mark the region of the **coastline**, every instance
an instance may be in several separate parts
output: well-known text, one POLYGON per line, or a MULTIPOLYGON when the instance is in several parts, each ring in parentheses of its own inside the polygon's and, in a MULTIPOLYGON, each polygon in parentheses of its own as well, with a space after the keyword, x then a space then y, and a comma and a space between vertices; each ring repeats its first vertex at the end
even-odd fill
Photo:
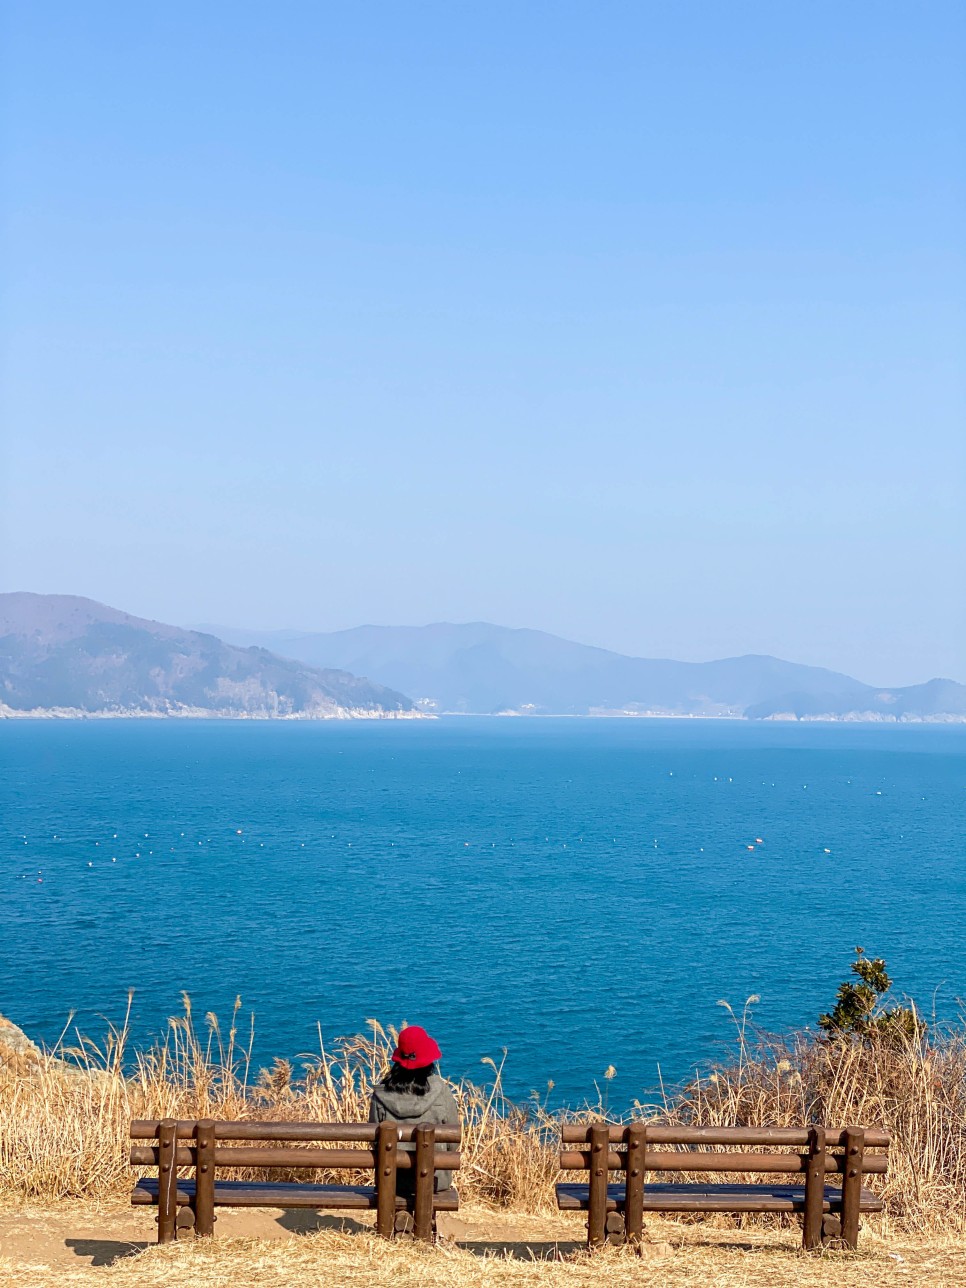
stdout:
POLYGON ((135 708, 116 710, 104 709, 92 710, 70 707, 15 709, 0 703, 0 720, 192 720, 307 722, 337 720, 434 720, 451 718, 549 720, 662 720, 740 722, 752 724, 817 724, 934 725, 939 726, 966 725, 966 715, 949 714, 892 716, 871 711, 799 716, 789 712, 753 718, 740 713, 694 713, 663 711, 593 710, 581 713, 521 711, 479 712, 374 709, 337 707, 329 711, 282 713, 265 711, 243 712, 187 707, 159 711, 135 708))
POLYGON ((751 724, 791 723, 824 724, 951 725, 966 724, 966 715, 947 714, 890 716, 873 712, 852 712, 841 715, 830 714, 797 716, 793 713, 778 713, 763 717, 750 717, 740 713, 694 713, 659 711, 595 710, 584 713, 526 712, 508 710, 497 713, 442 711, 431 713, 440 718, 530 719, 541 720, 567 719, 580 720, 606 720, 611 719, 739 722, 751 724))
POLYGON ((330 711, 279 713, 265 711, 249 712, 231 712, 202 708, 184 708, 159 711, 134 708, 117 710, 89 710, 68 707, 17 709, 0 704, 0 719, 31 720, 126 720, 131 719, 162 720, 169 719, 184 720, 188 719, 252 721, 280 721, 284 722, 342 720, 411 720, 436 719, 436 715, 415 710, 391 710, 335 707, 330 711))

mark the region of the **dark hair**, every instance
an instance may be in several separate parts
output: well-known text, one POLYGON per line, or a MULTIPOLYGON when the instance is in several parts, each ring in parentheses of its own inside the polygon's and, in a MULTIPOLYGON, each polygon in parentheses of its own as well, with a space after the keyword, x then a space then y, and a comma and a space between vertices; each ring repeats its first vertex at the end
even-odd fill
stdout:
POLYGON ((435 1064, 413 1069, 407 1068, 397 1063, 393 1062, 383 1078, 381 1085, 386 1088, 395 1091, 409 1092, 418 1096, 425 1095, 428 1089, 428 1080, 435 1070, 435 1064))

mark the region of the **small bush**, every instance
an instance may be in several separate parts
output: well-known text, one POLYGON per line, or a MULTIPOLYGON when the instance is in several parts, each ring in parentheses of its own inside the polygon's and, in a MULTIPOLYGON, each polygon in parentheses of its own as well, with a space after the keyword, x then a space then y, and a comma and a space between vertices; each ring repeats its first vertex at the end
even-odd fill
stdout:
POLYGON ((835 1004, 831 1012, 821 1014, 818 1022, 821 1029, 831 1035, 840 1036, 846 1034, 864 1036, 874 1034, 882 1038, 915 1039, 925 1032, 926 1026, 911 1007, 898 1004, 888 1009, 881 1005, 881 1000, 890 990, 892 981, 887 973, 884 958, 867 959, 864 955, 864 948, 856 946, 856 959, 849 968, 861 982, 845 981, 839 986, 835 1004))

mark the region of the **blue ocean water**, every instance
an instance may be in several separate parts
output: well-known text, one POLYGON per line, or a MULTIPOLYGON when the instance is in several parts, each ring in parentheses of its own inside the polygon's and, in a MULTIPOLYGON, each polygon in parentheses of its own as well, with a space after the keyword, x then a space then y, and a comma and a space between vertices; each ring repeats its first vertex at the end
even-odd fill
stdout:
POLYGON ((517 1096, 555 1081, 554 1100, 581 1101, 612 1063, 611 1104, 624 1104, 678 1078, 720 1053, 732 1030, 719 998, 739 1007, 754 993, 756 1022, 772 1030, 808 1024, 831 1002, 857 944, 886 957, 898 988, 949 1019, 966 989, 966 728, 761 724, 710 721, 449 719, 423 722, 302 723, 158 721, 0 722, 0 1011, 49 1042, 75 1009, 79 1028, 95 1034, 122 1015, 132 986, 135 1037, 157 1036, 187 990, 198 1016, 212 1010, 227 1020, 236 994, 256 1016, 256 1057, 293 1056, 318 1049, 317 1024, 326 1040, 363 1028, 367 1017, 422 1023, 440 1038, 447 1074, 484 1077, 481 1057, 506 1055, 506 1085, 517 1096))

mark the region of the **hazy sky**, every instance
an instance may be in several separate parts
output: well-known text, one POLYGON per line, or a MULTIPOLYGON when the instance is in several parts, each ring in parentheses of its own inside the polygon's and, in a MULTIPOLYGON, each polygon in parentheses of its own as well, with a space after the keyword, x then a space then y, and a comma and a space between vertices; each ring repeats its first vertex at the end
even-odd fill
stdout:
POLYGON ((846 670, 874 683, 911 683, 939 674, 966 681, 966 90, 966 8, 957 0, 531 2, 100 3, 15 0, 6 6, 4 384, 1 588, 84 594, 163 621, 308 628, 473 619, 536 627, 637 654, 697 659, 759 651, 846 670))

